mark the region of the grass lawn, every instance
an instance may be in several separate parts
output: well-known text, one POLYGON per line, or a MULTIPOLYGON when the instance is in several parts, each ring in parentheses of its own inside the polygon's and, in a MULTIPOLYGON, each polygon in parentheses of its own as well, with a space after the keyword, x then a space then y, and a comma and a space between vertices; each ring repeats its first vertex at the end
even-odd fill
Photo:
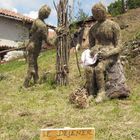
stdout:
POLYGON ((79 109, 69 103, 69 94, 83 83, 84 79, 83 77, 79 77, 74 54, 70 57, 70 85, 66 87, 58 87, 52 83, 52 78, 55 72, 55 51, 49 51, 42 54, 39 58, 39 68, 40 76, 44 71, 48 71, 51 73, 48 77, 48 81, 45 83, 31 87, 27 89, 23 88, 22 86, 26 72, 27 66, 25 62, 21 61, 11 62, 7 64, 0 65, 0 73, 5 75, 4 79, 0 81, 0 140, 39 140, 40 130, 42 128, 52 128, 75 127, 94 127, 96 131, 96 140, 140 140, 140 83, 134 82, 133 78, 129 78, 130 80, 128 82, 132 92, 130 97, 125 100, 115 100, 107 101, 101 104, 97 105, 92 101, 89 108, 85 109, 79 109))

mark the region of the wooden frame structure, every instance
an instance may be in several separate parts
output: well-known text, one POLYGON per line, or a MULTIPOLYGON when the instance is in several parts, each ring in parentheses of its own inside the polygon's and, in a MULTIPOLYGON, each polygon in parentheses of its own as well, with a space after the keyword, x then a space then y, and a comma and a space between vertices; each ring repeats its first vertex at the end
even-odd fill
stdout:
POLYGON ((60 0, 58 5, 56 6, 55 2, 54 4, 57 12, 58 24, 58 26, 56 30, 57 34, 57 39, 56 46, 57 50, 56 63, 56 81, 57 85, 62 85, 60 86, 66 85, 64 86, 68 85, 69 82, 68 77, 69 69, 68 65, 69 57, 69 29, 68 12, 68 0, 60 0))

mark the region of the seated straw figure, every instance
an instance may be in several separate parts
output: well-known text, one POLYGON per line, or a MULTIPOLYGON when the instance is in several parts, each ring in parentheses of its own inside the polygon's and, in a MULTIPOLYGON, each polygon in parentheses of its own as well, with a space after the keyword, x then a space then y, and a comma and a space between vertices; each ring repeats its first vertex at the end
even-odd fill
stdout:
POLYGON ((91 95, 96 96, 95 101, 97 103, 103 102, 106 98, 107 97, 111 98, 115 98, 128 97, 130 92, 126 84, 126 80, 124 74, 122 64, 121 64, 119 56, 122 49, 120 38, 120 28, 117 23, 114 22, 108 19, 106 19, 107 11, 106 13, 106 8, 100 3, 97 4, 92 7, 92 13, 94 18, 97 20, 96 24, 91 27, 89 34, 89 42, 90 46, 89 48, 91 52, 90 54, 93 58, 96 54, 98 57, 97 61, 95 64, 88 66, 85 67, 85 72, 86 82, 85 86, 90 96, 91 95))

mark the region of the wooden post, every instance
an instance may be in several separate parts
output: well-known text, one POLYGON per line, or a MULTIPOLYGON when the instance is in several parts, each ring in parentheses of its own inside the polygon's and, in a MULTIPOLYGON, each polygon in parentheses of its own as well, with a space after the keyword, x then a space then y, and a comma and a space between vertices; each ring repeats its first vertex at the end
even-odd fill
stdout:
POLYGON ((56 7, 55 5, 57 12, 58 24, 57 37, 57 41, 56 46, 57 50, 55 51, 57 51, 56 62, 56 82, 57 84, 62 86, 63 85, 67 85, 69 83, 68 76, 69 70, 68 66, 69 56, 69 32, 68 28, 69 30, 68 19, 68 0, 60 0, 58 5, 56 7))

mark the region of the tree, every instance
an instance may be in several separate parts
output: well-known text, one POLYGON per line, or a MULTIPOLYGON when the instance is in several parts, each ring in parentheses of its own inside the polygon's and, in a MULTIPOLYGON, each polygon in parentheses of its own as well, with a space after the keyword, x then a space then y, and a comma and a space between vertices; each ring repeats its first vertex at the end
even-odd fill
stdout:
POLYGON ((125 0, 122 0, 122 13, 125 13, 125 0))
POLYGON ((78 12, 76 16, 75 15, 75 20, 78 21, 86 20, 88 18, 88 14, 85 12, 84 11, 81 7, 82 7, 81 2, 78 1, 77 5, 78 3, 78 12))
POLYGON ((140 7, 140 0, 119 0, 115 1, 115 2, 110 4, 108 7, 108 12, 113 16, 115 16, 121 14, 125 12, 127 6, 129 9, 134 9, 140 7))
POLYGON ((122 0, 119 0, 115 1, 115 2, 110 4, 108 7, 108 12, 113 16, 114 16, 118 15, 122 13, 122 0))
POLYGON ((76 19, 79 21, 86 20, 88 18, 88 14, 87 14, 83 11, 84 10, 80 8, 77 15, 76 19))
POLYGON ((134 9, 140 7, 140 0, 127 0, 127 4, 129 9, 134 9))

